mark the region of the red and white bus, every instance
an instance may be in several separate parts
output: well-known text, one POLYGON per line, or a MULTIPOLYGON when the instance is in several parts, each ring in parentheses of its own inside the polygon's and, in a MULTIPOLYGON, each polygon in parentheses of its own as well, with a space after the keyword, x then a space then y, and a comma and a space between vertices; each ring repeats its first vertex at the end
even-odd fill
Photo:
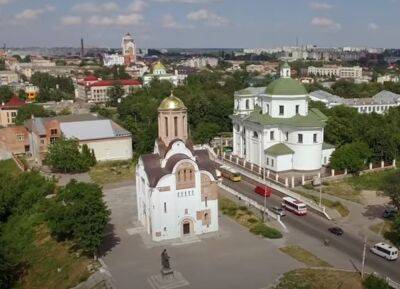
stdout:
POLYGON ((282 207, 286 208, 285 209, 294 213, 297 215, 304 215, 307 213, 307 209, 305 204, 302 202, 291 197, 283 197, 282 200, 282 207))

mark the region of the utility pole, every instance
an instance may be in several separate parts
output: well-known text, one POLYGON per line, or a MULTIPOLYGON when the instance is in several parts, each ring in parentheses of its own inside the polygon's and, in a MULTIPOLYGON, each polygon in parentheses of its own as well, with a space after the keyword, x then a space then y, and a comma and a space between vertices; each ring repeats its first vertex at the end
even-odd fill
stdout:
POLYGON ((365 236, 363 249, 362 260, 361 275, 361 279, 364 279, 365 261, 366 257, 366 249, 367 241, 367 237, 365 236))
POLYGON ((323 206, 322 205, 322 187, 323 183, 322 176, 322 168, 321 166, 320 173, 320 179, 319 194, 319 207, 323 206))
MULTIPOLYGON (((264 204, 263 217, 263 221, 265 221, 265 217, 266 205, 266 193, 264 190, 264 204)), ((263 181, 264 185, 266 184, 265 173, 265 166, 263 169, 263 181)))

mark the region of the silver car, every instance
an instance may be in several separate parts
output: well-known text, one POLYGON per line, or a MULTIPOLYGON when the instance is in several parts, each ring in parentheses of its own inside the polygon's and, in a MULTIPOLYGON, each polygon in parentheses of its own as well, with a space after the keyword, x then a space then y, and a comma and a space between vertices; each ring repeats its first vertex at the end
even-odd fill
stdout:
POLYGON ((285 216, 286 214, 285 210, 280 207, 275 206, 271 208, 272 209, 270 210, 281 217, 285 216))

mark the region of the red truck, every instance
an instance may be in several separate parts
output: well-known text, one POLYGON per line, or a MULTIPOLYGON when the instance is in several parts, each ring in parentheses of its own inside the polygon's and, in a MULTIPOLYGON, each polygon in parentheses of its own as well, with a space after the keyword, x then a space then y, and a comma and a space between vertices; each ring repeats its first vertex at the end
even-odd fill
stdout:
POLYGON ((264 197, 270 197, 272 193, 272 189, 270 187, 264 186, 257 186, 254 191, 258 194, 264 197))

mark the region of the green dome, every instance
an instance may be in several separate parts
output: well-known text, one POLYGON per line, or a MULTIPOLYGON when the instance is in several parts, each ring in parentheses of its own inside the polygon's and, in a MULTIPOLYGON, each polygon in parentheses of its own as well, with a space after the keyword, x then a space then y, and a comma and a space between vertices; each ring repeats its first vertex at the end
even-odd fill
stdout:
POLYGON ((291 78, 281 78, 274 81, 269 85, 268 86, 266 90, 266 93, 270 95, 305 95, 308 93, 307 92, 304 86, 299 82, 298 81, 291 78))

